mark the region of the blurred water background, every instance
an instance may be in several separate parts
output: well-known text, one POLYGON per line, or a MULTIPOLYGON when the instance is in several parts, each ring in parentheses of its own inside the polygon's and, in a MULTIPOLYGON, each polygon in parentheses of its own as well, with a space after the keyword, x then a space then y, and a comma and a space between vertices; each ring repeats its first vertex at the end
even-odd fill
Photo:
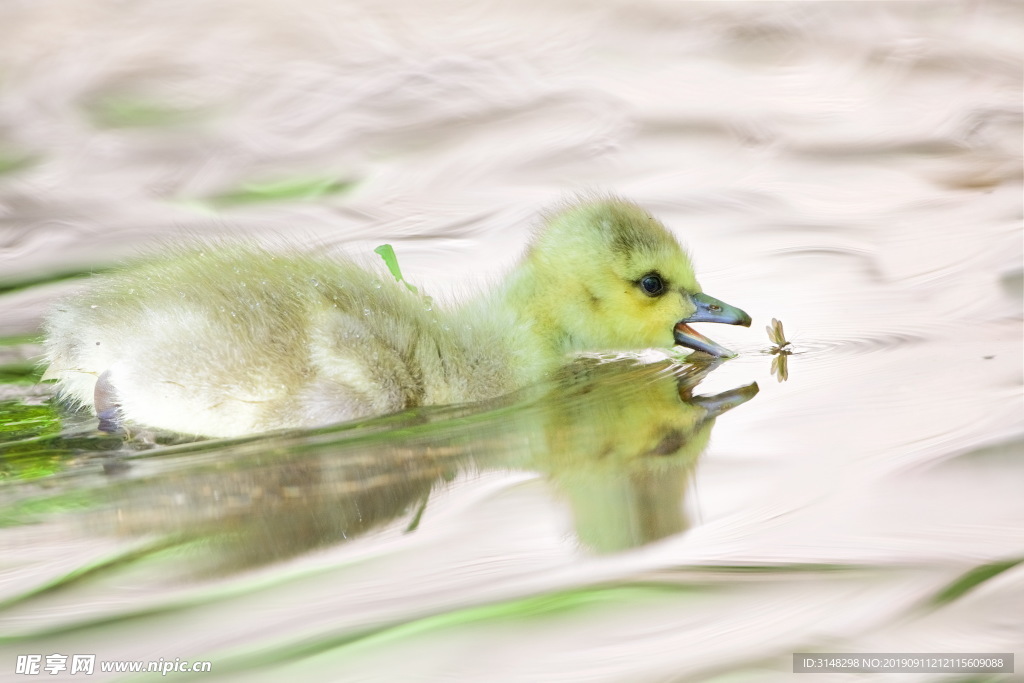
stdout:
MULTIPOLYGON (((687 3, 656 1, 428 2, 7 0, 0 9, 0 677, 13 679, 18 654, 96 654, 99 660, 211 660, 203 680, 445 681, 771 681, 791 678, 792 652, 1014 652, 1024 667, 1024 422, 1022 387, 1022 85, 1024 6, 1017 2, 687 3), (432 294, 470 295, 513 264, 541 210, 577 191, 597 188, 633 198, 658 216, 691 247, 704 290, 750 312, 755 326, 712 333, 742 356, 715 367, 643 359, 595 359, 572 377, 485 405, 436 408, 308 433, 193 443, 171 435, 104 436, 87 416, 59 416, 38 376, 38 326, 47 306, 102 268, 171 240, 211 234, 359 253, 393 243, 407 278, 432 294), (783 383, 762 326, 783 319, 793 349, 783 383)), ((871 681, 951 680, 939 674, 871 675, 871 681)), ((864 680, 868 675, 832 674, 814 680, 864 680)))

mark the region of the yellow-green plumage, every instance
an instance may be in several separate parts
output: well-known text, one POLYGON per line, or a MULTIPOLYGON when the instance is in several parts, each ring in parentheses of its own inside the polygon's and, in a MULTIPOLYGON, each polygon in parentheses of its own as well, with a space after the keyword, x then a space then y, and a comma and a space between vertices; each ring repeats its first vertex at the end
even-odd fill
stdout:
POLYGON ((57 305, 46 322, 47 377, 60 380, 60 394, 70 402, 93 407, 98 378, 127 421, 183 432, 213 436, 229 436, 281 428, 317 426, 418 405, 474 401, 496 396, 543 378, 575 351, 671 346, 674 324, 695 311, 688 294, 699 292, 688 257, 670 233, 638 206, 621 200, 607 199, 570 205, 549 218, 509 277, 491 292, 448 311, 428 304, 382 270, 371 272, 348 261, 295 251, 274 253, 254 246, 206 245, 177 249, 116 273, 99 276, 84 291, 57 305), (656 270, 672 289, 654 298, 639 290, 637 280, 656 270))

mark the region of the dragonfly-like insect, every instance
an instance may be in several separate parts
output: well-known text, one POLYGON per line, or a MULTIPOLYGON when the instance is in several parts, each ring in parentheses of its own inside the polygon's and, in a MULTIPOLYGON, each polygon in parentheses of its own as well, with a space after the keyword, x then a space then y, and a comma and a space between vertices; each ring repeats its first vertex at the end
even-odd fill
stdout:
POLYGON ((788 356, 793 353, 792 344, 786 339, 782 322, 777 319, 773 318, 771 324, 766 329, 769 339, 773 344, 770 353, 774 356, 771 366, 771 373, 775 376, 780 383, 788 379, 788 356))

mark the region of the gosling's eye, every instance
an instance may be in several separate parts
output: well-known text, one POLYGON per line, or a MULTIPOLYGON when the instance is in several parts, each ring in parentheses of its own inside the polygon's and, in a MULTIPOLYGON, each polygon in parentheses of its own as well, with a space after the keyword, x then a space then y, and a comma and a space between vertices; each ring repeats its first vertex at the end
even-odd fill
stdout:
POLYGON ((641 287, 649 296, 656 296, 661 294, 665 288, 662 278, 656 274, 652 273, 643 277, 640 282, 641 287))

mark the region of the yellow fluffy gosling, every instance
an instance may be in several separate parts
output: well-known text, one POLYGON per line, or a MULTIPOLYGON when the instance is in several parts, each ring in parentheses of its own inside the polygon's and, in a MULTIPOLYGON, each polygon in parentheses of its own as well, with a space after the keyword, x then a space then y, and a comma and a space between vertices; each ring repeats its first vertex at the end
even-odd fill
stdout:
POLYGON ((549 217, 506 280, 491 291, 452 310, 437 310, 386 274, 311 253, 272 253, 253 246, 202 245, 183 248, 115 273, 93 278, 87 289, 58 304, 46 320, 47 379, 57 379, 63 400, 94 410, 107 428, 123 420, 182 433, 210 436, 233 436, 276 429, 319 426, 420 405, 476 401, 496 396, 542 379, 578 351, 669 347, 674 343, 720 357, 731 353, 687 327, 690 321, 750 325, 748 314, 702 293, 686 253, 666 228, 637 205, 616 198, 575 203, 549 217))

